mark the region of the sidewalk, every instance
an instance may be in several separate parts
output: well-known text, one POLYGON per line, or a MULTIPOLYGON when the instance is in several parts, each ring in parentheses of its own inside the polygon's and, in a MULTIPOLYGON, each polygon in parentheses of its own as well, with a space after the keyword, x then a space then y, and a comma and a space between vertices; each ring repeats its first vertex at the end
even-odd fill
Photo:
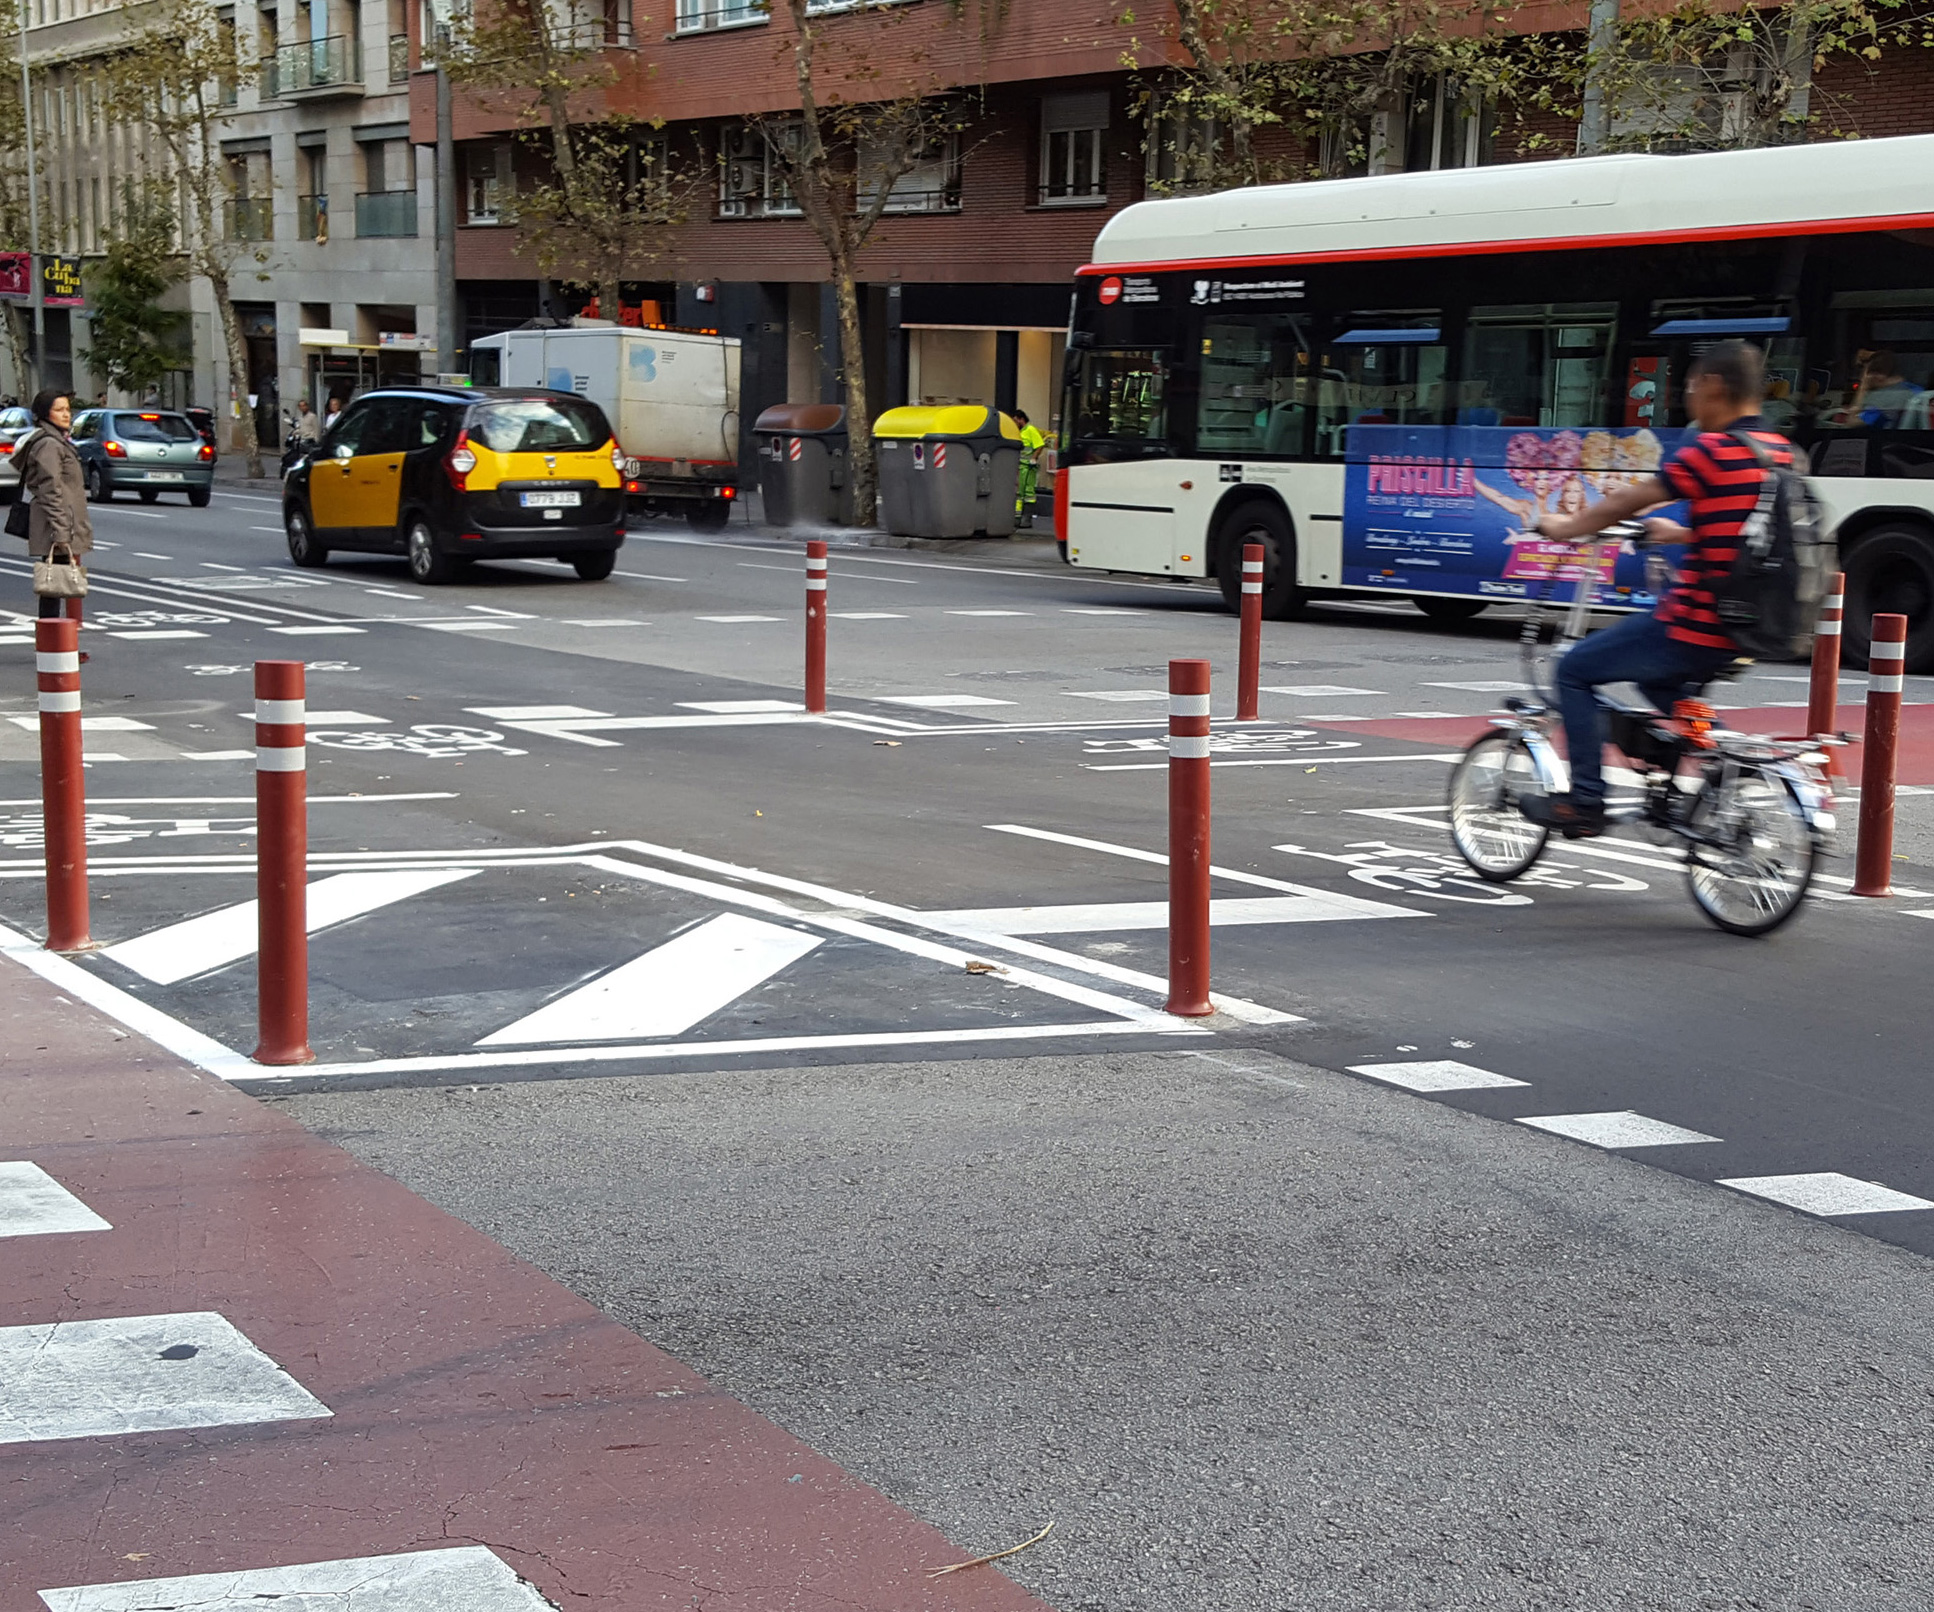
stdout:
POLYGON ((929 1570, 972 1555, 469 1227, 285 1117, 124 1032, 9 960, 0 960, 0 1113, 0 1469, 10 1509, 0 1556, 0 1612, 127 1612, 282 1597, 295 1612, 534 1612, 543 1606, 760 1612, 832 1607, 1018 1612, 1043 1606, 989 1567, 930 1581, 929 1570))

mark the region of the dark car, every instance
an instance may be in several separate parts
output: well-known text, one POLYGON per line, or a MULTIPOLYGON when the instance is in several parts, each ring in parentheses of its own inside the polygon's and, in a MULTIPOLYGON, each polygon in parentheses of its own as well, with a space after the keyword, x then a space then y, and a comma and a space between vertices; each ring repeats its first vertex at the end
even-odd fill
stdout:
POLYGON ((188 406, 181 411, 195 426, 203 441, 213 449, 218 449, 215 419, 213 411, 204 407, 188 406))
POLYGON ((366 392, 341 412, 309 457, 292 467, 284 484, 285 525, 291 557, 299 567, 321 567, 333 549, 405 554, 414 580, 426 584, 447 582, 474 560, 540 557, 566 558, 584 580, 609 577, 624 536, 623 456, 599 407, 570 393, 537 389, 415 387, 366 392))
POLYGON ((179 411, 92 409, 75 416, 70 435, 81 463, 89 500, 107 502, 119 491, 134 490, 144 503, 154 503, 163 492, 182 492, 196 508, 210 505, 215 450, 205 442, 191 421, 179 411))

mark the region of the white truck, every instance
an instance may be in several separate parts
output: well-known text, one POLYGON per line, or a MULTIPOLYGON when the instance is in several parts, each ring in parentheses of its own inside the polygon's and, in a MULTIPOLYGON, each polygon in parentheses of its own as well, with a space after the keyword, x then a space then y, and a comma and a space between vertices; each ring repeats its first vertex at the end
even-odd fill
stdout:
MULTIPOLYGON (((564 326, 514 330, 475 340, 473 354, 496 352, 496 385, 531 386, 576 393, 597 404, 612 422, 627 461, 626 484, 629 507, 660 513, 683 513, 694 529, 714 531, 725 526, 738 493, 740 341, 688 330, 638 328, 588 320, 564 326)), ((487 379, 488 365, 472 367, 480 380, 487 379)))

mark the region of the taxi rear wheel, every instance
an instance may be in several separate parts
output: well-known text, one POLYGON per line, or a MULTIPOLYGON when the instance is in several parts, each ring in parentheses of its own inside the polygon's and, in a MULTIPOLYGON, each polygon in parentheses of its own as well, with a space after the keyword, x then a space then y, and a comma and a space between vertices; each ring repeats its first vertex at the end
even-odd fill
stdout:
POLYGON ((441 585, 454 579, 458 570, 458 562, 437 550, 431 529, 425 521, 418 519, 410 524, 407 543, 409 567, 413 580, 423 585, 441 585))
POLYGON ((610 577, 615 566, 616 551, 606 550, 575 555, 571 557, 570 561, 579 579, 587 581, 600 581, 610 577))

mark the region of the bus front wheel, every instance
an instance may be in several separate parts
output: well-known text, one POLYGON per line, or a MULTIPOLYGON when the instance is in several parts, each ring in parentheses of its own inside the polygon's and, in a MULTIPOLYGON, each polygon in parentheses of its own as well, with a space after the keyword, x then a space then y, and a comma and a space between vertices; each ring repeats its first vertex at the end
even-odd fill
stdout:
POLYGON ((1907 616, 1906 670, 1912 674, 1934 669, 1934 533, 1921 525, 1902 522, 1871 530, 1851 545, 1844 561, 1846 580, 1844 646, 1850 663, 1863 666, 1867 663, 1873 616, 1877 613, 1898 613, 1907 616))
POLYGON ((1421 612, 1434 622, 1445 625, 1460 623, 1475 618, 1487 608, 1488 600, 1451 598, 1439 596, 1417 595, 1412 601, 1421 612))
POLYGON ((1307 595, 1296 586, 1296 545, 1286 515, 1276 504, 1256 499, 1237 507, 1225 518, 1218 540, 1216 574, 1225 603, 1233 611, 1240 611, 1243 548, 1250 543, 1260 544, 1264 549, 1262 612, 1266 619, 1284 620, 1299 615, 1307 603, 1307 595))

